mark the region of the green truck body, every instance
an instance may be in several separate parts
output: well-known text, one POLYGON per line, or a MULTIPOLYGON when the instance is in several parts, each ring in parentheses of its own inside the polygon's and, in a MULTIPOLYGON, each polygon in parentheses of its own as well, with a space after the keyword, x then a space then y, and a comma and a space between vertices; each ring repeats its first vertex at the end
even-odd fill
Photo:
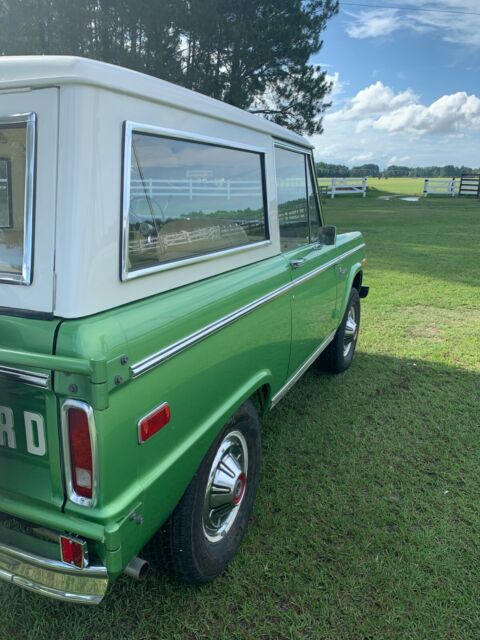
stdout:
MULTIPOLYGON (((359 232, 337 235, 333 243, 312 240, 285 251, 275 250, 269 256, 188 280, 152 295, 139 294, 134 300, 76 316, 5 307, 0 317, 0 578, 50 597, 94 605, 102 599, 109 583, 126 569, 176 509, 225 426, 245 403, 253 400, 259 415, 272 408, 307 368, 337 339, 354 291, 364 297, 367 290, 362 284, 365 244, 359 232), (72 490, 68 413, 73 407, 85 412, 89 420, 93 483, 88 499, 72 490), (138 426, 151 412, 168 404, 168 424, 142 443, 138 426), (59 537, 84 548, 81 566, 65 559, 59 537)), ((119 283, 133 291, 142 278, 119 283)), ((111 243, 118 248, 118 237, 113 234, 111 243)), ((270 217, 270 234, 277 221, 270 217)), ((303 151, 308 166, 310 150, 303 151)), ((271 194, 268 209, 276 198, 271 194)))

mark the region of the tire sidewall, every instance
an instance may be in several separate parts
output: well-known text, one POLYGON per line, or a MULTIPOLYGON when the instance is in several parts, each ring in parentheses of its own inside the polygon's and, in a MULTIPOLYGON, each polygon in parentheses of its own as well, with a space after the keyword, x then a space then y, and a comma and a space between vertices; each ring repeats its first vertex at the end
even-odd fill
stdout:
POLYGON ((338 347, 339 355, 342 360, 342 368, 347 369, 350 365, 354 356, 359 333, 361 315, 360 306, 360 298, 357 290, 355 288, 351 291, 338 336, 339 340, 339 349, 338 347), (356 335, 352 347, 346 357, 343 352, 344 348, 344 342, 346 323, 347 323, 349 311, 352 305, 355 307, 357 327, 356 335))
POLYGON ((197 566, 198 574, 204 576, 206 582, 220 573, 236 553, 245 532, 253 506, 259 481, 260 469, 260 426, 258 416, 252 404, 246 402, 227 424, 214 443, 197 474, 195 485, 195 492, 193 504, 191 537, 192 549, 192 556, 197 566), (214 542, 209 541, 205 534, 203 526, 203 512, 205 493, 212 465, 219 447, 227 435, 234 431, 239 431, 244 437, 247 445, 248 457, 247 481, 243 498, 236 518, 230 529, 221 540, 214 542))

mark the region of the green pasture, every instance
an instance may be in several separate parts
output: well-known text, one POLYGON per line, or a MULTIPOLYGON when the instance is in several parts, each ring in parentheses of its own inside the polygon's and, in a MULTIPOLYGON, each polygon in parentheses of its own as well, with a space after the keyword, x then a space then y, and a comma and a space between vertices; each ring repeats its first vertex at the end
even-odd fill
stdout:
POLYGON ((480 201, 436 197, 408 203, 400 199, 378 200, 378 194, 420 194, 420 181, 377 180, 367 198, 345 196, 324 202, 326 220, 341 230, 361 229, 369 246, 365 282, 372 290, 363 304, 362 329, 353 368, 337 377, 311 369, 281 403, 264 420, 263 441, 264 463, 258 499, 248 533, 237 557, 223 577, 201 589, 171 583, 155 569, 143 584, 121 577, 99 608, 87 609, 50 601, 7 585, 0 586, 1 638, 12 640, 27 638, 50 640, 136 639, 195 640, 477 640, 480 632, 480 390, 480 201))

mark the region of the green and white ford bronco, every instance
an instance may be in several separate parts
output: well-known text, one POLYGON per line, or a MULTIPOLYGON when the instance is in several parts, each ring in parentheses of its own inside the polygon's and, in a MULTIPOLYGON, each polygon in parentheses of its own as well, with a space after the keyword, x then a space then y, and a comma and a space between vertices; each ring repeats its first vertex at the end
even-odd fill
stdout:
POLYGON ((261 415, 273 407, 315 360, 337 373, 347 369, 353 358, 360 320, 360 299, 369 291, 362 284, 365 245, 360 232, 340 234, 323 224, 311 147, 305 139, 283 128, 212 99, 148 76, 89 60, 64 57, 0 58, 0 579, 53 598, 87 604, 100 603, 110 581, 124 572, 140 579, 149 565, 137 556, 150 538, 167 573, 197 585, 217 577, 236 552, 248 523, 259 481, 261 415))

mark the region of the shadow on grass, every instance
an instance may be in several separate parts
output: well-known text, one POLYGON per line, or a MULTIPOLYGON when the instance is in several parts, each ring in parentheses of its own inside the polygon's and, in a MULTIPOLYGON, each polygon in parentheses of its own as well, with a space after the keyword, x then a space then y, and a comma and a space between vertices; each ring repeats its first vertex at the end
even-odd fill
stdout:
POLYGON ((351 369, 340 376, 325 375, 312 368, 275 410, 264 418, 264 469, 254 515, 240 553, 223 576, 200 590, 169 582, 156 570, 141 584, 121 577, 99 608, 88 609, 52 602, 8 586, 0 586, 3 637, 20 638, 108 638, 233 638, 334 638, 339 640, 367 638, 478 638, 478 605, 480 578, 478 543, 480 493, 478 479, 478 400, 479 376, 463 370, 425 362, 359 353, 351 369))

